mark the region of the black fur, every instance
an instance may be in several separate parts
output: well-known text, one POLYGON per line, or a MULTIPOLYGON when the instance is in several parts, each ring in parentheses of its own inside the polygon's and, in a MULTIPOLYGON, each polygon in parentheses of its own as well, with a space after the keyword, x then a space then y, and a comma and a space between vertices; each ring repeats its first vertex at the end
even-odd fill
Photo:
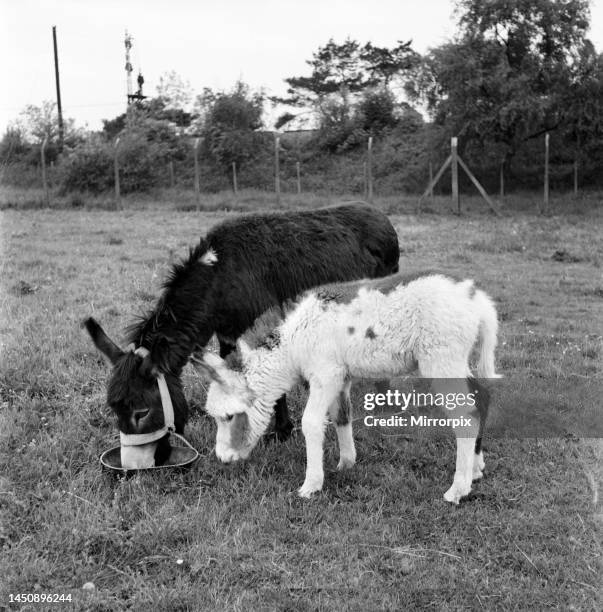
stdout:
MULTIPOLYGON (((398 270, 399 249, 397 235, 387 216, 366 204, 353 204, 315 210, 284 213, 260 213, 233 218, 217 225, 191 250, 186 260, 173 266, 155 308, 128 330, 128 341, 149 350, 151 355, 144 359, 129 352, 124 353, 111 341, 93 319, 88 319, 85 324, 97 347, 109 357, 114 367, 108 386, 108 403, 117 414, 120 428, 125 433, 142 433, 156 429, 164 423, 156 378, 157 373, 164 373, 173 402, 177 432, 182 433, 188 414, 181 381, 181 371, 193 352, 206 345, 214 333, 219 337, 221 355, 226 358, 237 340, 261 314, 272 307, 282 308, 287 301, 308 289, 322 284, 391 275, 398 270), (133 412, 144 407, 150 408, 148 416, 137 422, 133 412), (212 250, 218 260, 209 265, 202 258, 212 250)), ((287 413, 285 400, 277 402, 277 426, 285 438, 292 429, 287 413)), ((278 343, 278 336, 270 340, 278 343)))
POLYGON ((370 339, 374 339, 377 337, 372 327, 368 327, 365 333, 365 337, 370 339))
POLYGON ((488 389, 476 379, 472 377, 468 377, 467 382, 471 393, 476 395, 476 408, 474 412, 475 416, 479 419, 479 428, 478 435, 475 446, 475 453, 478 454, 481 452, 482 444, 482 439, 484 434, 490 400, 490 393, 488 389))

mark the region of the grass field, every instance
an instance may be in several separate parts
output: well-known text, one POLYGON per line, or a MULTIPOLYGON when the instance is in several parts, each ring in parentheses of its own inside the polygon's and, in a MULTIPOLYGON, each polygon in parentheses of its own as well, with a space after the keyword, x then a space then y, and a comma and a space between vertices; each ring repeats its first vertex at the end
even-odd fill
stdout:
MULTIPOLYGON (((243 465, 223 466, 211 453, 215 425, 202 413, 204 386, 192 369, 185 369, 185 386, 194 413, 186 433, 203 457, 185 474, 146 474, 120 481, 99 470, 98 455, 117 441, 113 419, 104 401, 107 370, 79 323, 92 314, 119 340, 127 323, 154 302, 167 269, 209 227, 231 213, 188 211, 140 205, 121 211, 25 207, 1 211, 0 369, 0 609, 157 610, 543 610, 601 610, 601 446, 596 426, 579 427, 599 407, 602 385, 603 255, 601 213, 591 205, 585 213, 572 203, 572 214, 542 218, 525 211, 500 218, 476 212, 460 219, 449 214, 391 215, 401 240, 401 268, 439 268, 475 278, 497 301, 502 322, 497 362, 505 378, 494 391, 493 424, 504 422, 505 406, 520 406, 528 424, 532 413, 575 423, 578 433, 558 431, 558 437, 485 439, 486 473, 469 500, 454 508, 442 499, 454 471, 454 437, 404 436, 355 424, 359 463, 349 472, 337 474, 335 432, 328 431, 325 490, 311 500, 300 500, 294 493, 304 478, 305 447, 300 433, 283 445, 264 444, 243 465), (10 604, 10 593, 71 594, 72 604, 10 604), (81 589, 89 581, 95 589, 81 589)), ((294 417, 298 422, 305 393, 300 389, 293 394, 294 417)), ((397 212, 394 200, 380 203, 388 212, 397 212)), ((363 416, 357 391, 355 416, 363 416)))

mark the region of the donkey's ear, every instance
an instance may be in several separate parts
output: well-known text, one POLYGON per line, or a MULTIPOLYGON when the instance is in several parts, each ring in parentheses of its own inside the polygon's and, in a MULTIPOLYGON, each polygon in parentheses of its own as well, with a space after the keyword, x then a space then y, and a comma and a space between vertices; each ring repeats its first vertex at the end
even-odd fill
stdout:
POLYGON ((243 363, 247 363, 253 351, 253 350, 250 346, 244 339, 240 338, 237 342, 237 346, 241 355, 243 363))
POLYGON ((105 356, 111 365, 115 365, 117 361, 124 353, 107 335, 99 324, 94 318, 90 317, 83 322, 83 326, 85 327, 98 350, 105 356))

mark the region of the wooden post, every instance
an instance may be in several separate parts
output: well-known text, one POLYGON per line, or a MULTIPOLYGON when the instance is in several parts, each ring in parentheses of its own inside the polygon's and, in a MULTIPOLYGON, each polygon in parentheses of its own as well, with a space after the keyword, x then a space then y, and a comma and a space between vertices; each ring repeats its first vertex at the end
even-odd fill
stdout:
POLYGON ((453 208, 460 216, 461 212, 458 183, 458 161, 457 144, 458 142, 457 137, 451 137, 451 154, 452 194, 453 208))
POLYGON ((173 189, 175 186, 175 178, 173 160, 171 159, 170 158, 168 166, 170 179, 170 187, 173 189))
POLYGON ((502 202, 505 194, 504 181, 504 160, 502 160, 500 165, 499 176, 499 196, 502 202))
POLYGON ((280 183, 280 161, 279 157, 280 141, 280 137, 277 135, 275 138, 275 190, 277 203, 280 207, 281 200, 280 183))
POLYGON ((367 171, 367 161, 363 162, 363 196, 366 200, 368 197, 368 190, 367 171))
POLYGON ((51 206, 50 205, 50 200, 46 169, 45 149, 46 149, 48 139, 45 137, 40 149, 41 159, 41 170, 44 193, 45 202, 47 207, 51 206))
POLYGON ((549 206, 550 193, 549 188, 549 153, 550 137, 549 133, 546 133, 545 138, 545 160, 544 183, 544 193, 543 204, 541 214, 545 214, 548 210, 549 206))
POLYGON ((445 171, 451 163, 452 156, 450 154, 439 170, 436 175, 430 183, 425 191, 422 195, 418 202, 416 212, 419 213, 421 212, 421 205, 423 201, 433 189, 445 171))
POLYGON ((495 214, 500 215, 500 212, 497 207, 488 195, 479 182, 462 159, 457 155, 457 160, 459 164, 476 187, 479 192, 495 214))
POLYGON ((297 193, 301 195, 301 180, 300 163, 298 160, 296 163, 297 184, 297 193))
POLYGON ((194 185, 196 204, 196 212, 200 211, 200 174, 198 154, 200 138, 196 138, 194 144, 194 185))
POLYGON ((578 198, 578 161, 577 157, 574 161, 573 168, 573 179, 574 193, 574 197, 578 198))
POLYGON ((367 179, 368 199, 369 203, 373 204, 373 183, 372 160, 372 154, 373 138, 371 135, 368 140, 367 165, 367 179))
POLYGON ((433 164, 431 160, 429 163, 429 196, 433 205, 434 199, 434 193, 433 186, 434 188, 433 177, 433 164))
POLYGON ((236 162, 233 161, 232 164, 233 187, 233 189, 235 196, 237 195, 238 191, 237 181, 236 162))
POLYGON ((119 145, 120 139, 119 137, 115 139, 114 148, 114 176, 115 198, 115 206, 116 210, 120 210, 122 206, 120 188, 119 163, 118 155, 119 151, 118 147, 119 145))

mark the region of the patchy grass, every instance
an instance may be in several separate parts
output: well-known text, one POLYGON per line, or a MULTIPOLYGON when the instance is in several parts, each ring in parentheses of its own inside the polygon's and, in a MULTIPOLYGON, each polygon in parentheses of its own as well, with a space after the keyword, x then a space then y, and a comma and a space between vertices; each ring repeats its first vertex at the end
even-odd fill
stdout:
MULTIPOLYGON (((156 203, 145 210, 143 201, 122 212, 76 209, 5 210, 1 218, 0 349, 0 607, 8 606, 8 593, 71 593, 79 610, 321 609, 600 609, 601 444, 561 430, 557 439, 486 439, 486 476, 468 501, 454 508, 441 499, 454 470, 454 440, 449 436, 419 438, 355 426, 359 462, 350 472, 337 474, 334 431, 328 430, 325 491, 308 502, 293 494, 303 479, 305 448, 300 434, 283 445, 267 444, 242 465, 222 466, 211 453, 214 425, 201 411, 205 389, 191 369, 185 370, 185 385, 194 413, 186 435, 203 456, 186 474, 145 474, 121 481, 99 471, 98 455, 117 441, 113 421, 104 403, 106 366, 78 325, 84 317, 94 314, 114 337, 155 298, 169 265, 225 213, 164 210, 156 203), (94 591, 82 591, 85 582, 94 582, 94 591)), ((498 360, 505 377, 495 391, 492 416, 493 432, 514 404, 527 423, 553 412, 584 417, 594 392, 601 389, 602 329, 600 215, 541 218, 527 214, 495 218, 481 212, 462 218, 432 214, 392 216, 401 239, 401 268, 438 268, 473 278, 497 299, 502 321, 498 360), (556 252, 568 252, 574 259, 554 257, 556 252)), ((297 388, 290 401, 298 418, 306 394, 297 388)), ((249 208, 271 204, 258 194, 248 194, 249 208)), ((360 384, 355 391, 356 416, 362 416, 360 384)), ((318 197, 304 201, 304 206, 318 205, 318 197)))

